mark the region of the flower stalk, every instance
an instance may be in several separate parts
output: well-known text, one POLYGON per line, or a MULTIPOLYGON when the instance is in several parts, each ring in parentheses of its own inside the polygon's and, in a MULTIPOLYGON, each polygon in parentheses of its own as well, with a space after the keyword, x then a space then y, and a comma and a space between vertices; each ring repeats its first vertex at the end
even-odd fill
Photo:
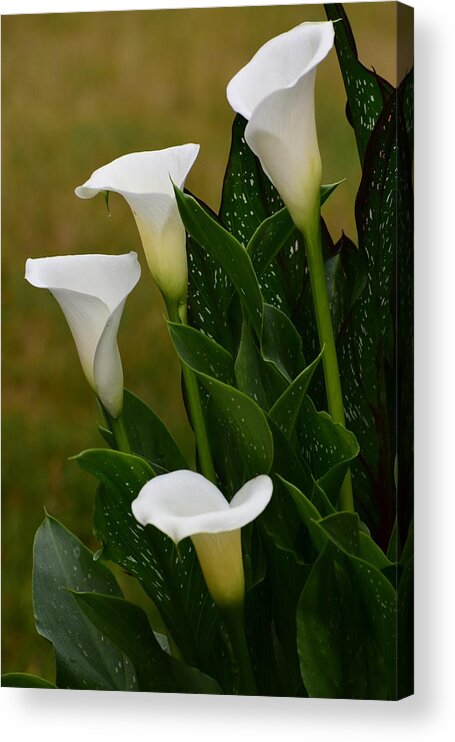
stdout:
MULTIPOLYGON (((302 225, 300 229, 305 239, 308 264, 314 309, 320 346, 325 348, 322 358, 328 409, 333 421, 345 425, 345 416, 338 362, 330 308, 326 280, 322 249, 320 218, 319 211, 317 216, 308 223, 302 225)), ((339 504, 341 509, 353 512, 354 506, 350 471, 348 471, 341 487, 339 495, 339 504)))
POLYGON ((243 603, 235 606, 227 607, 223 610, 223 614, 231 643, 233 658, 237 666, 235 669, 237 677, 238 690, 241 695, 257 695, 258 691, 253 669, 245 632, 243 610, 243 603))
MULTIPOLYGON (((212 482, 216 483, 216 476, 211 453, 206 425, 203 413, 198 383, 194 372, 181 362, 182 373, 184 381, 190 414, 190 419, 194 432, 201 469, 204 476, 212 482)), ((186 305, 178 305, 172 302, 166 302, 168 314, 170 321, 182 324, 186 324, 186 305)))
POLYGON ((110 422, 112 430, 118 450, 124 453, 131 453, 131 450, 125 426, 124 421, 123 415, 122 414, 115 418, 110 417, 110 422))

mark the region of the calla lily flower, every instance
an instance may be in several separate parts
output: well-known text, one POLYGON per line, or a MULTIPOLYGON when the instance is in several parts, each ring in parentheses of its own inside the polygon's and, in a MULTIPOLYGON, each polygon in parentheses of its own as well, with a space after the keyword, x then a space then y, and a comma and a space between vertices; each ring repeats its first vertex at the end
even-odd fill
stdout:
POLYGON ((121 413, 123 401, 123 371, 117 343, 117 333, 126 298, 139 280, 141 269, 135 252, 118 256, 92 254, 60 256, 27 260, 25 277, 33 286, 49 289, 60 305, 71 329, 84 373, 90 385, 108 412, 116 419, 121 413))
POLYGON ((227 96, 231 107, 249 121, 244 132, 246 142, 259 159, 264 171, 278 190, 297 227, 305 232, 308 223, 314 220, 319 211, 321 175, 321 162, 317 139, 315 116, 314 89, 317 65, 328 55, 334 43, 334 31, 332 22, 304 23, 270 40, 258 50, 249 63, 236 74, 227 87, 227 96))
POLYGON ((126 200, 131 208, 140 234, 148 265, 153 277, 165 299, 178 304, 186 302, 188 274, 185 230, 179 214, 173 187, 173 182, 182 189, 186 178, 199 152, 199 144, 186 144, 161 150, 127 154, 96 170, 84 184, 75 189, 76 196, 85 199, 92 198, 100 192, 112 191, 121 194, 126 200))
POLYGON ((244 592, 244 576, 241 545, 241 527, 251 522, 265 509, 271 498, 273 486, 271 478, 263 474, 247 482, 236 494, 229 503, 217 487, 202 475, 188 470, 179 470, 155 477, 144 486, 132 504, 132 510, 135 517, 142 526, 151 524, 166 534, 177 544, 186 537, 191 537, 209 590, 215 602, 224 607, 242 604, 244 592))

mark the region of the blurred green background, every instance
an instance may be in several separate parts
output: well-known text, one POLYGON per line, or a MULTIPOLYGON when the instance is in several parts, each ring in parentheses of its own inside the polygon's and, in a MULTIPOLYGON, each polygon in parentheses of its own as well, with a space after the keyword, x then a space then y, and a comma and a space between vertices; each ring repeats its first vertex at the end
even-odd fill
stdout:
MULTIPOLYGON (((72 192, 95 168, 126 152, 160 148, 190 141, 201 143, 201 152, 186 185, 216 210, 219 204, 233 116, 224 93, 229 80, 263 42, 305 20, 326 20, 322 5, 11 16, 2 18, 2 162, 3 326, 2 671, 28 671, 52 677, 52 655, 49 645, 35 634, 31 596, 33 536, 43 517, 43 506, 92 548, 97 548, 90 528, 95 481, 68 458, 85 448, 104 445, 96 430, 97 408, 81 371, 73 342, 60 308, 50 294, 33 288, 23 280, 25 258, 85 252, 117 253, 136 249, 143 267, 142 279, 126 303, 119 339, 127 386, 146 400, 165 422, 187 454, 193 448, 179 393, 179 371, 163 322, 163 304, 147 270, 133 219, 124 200, 112 194, 109 218, 102 198, 81 202, 72 192)), ((353 133, 344 116, 345 96, 334 50, 318 71, 317 90, 318 123, 325 182, 348 178, 325 207, 325 216, 335 239, 343 229, 354 238, 354 199, 360 175, 353 133)), ((362 61, 394 83, 396 25, 394 3, 346 5, 362 61)))

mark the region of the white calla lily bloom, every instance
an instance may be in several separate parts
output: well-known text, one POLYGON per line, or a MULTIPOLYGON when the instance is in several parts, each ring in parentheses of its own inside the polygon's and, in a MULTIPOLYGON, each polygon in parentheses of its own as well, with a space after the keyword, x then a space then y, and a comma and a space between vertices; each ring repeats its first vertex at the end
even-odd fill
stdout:
POLYGON ((108 412, 115 418, 121 414, 123 402, 123 371, 117 343, 117 334, 126 298, 140 279, 141 269, 135 252, 122 255, 99 255, 95 254, 59 256, 27 260, 25 278, 32 286, 48 289, 60 304, 73 336, 84 373, 90 385, 108 412))
POLYGON ((241 544, 241 528, 255 519, 267 506, 272 496, 273 482, 267 475, 260 475, 249 481, 239 490, 229 503, 218 488, 202 475, 189 470, 179 470, 153 478, 144 486, 132 504, 132 511, 137 521, 144 526, 151 524, 166 534, 177 544, 186 537, 192 538, 207 586, 215 602, 224 607, 242 604, 245 586, 241 544))
POLYGON ((314 89, 317 65, 327 56, 334 43, 334 31, 332 22, 303 23, 293 29, 270 40, 259 49, 248 64, 233 77, 227 88, 227 96, 231 107, 249 121, 244 132, 246 141, 261 163, 262 168, 279 192, 296 225, 303 231, 319 211, 321 176, 322 169, 316 131, 314 89))
POLYGON ((127 154, 96 170, 86 182, 75 189, 76 195, 83 199, 91 198, 102 192, 112 191, 121 194, 127 201, 133 213, 140 234, 148 265, 154 279, 165 298, 178 304, 186 301, 188 274, 185 230, 178 210, 173 187, 173 182, 182 189, 186 178, 199 153, 199 144, 186 144, 160 150, 127 154))

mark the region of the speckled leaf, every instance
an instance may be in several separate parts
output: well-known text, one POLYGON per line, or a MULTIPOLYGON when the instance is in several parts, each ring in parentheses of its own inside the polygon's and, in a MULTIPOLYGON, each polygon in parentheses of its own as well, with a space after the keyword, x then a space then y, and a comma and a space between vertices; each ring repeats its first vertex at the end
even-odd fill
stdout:
POLYGON ((228 308, 234 289, 229 279, 219 263, 189 235, 187 235, 188 275, 188 295, 187 299, 188 311, 188 317, 190 324, 200 330, 226 348, 231 350, 233 345, 233 339, 227 319, 228 308))
POLYGON ((334 247, 336 254, 325 262, 327 280, 327 284, 332 320, 335 336, 339 335, 348 321, 351 310, 365 287, 367 279, 367 262, 365 253, 359 250, 355 244, 344 233, 334 247))
POLYGON ((75 458, 82 468, 94 475, 102 485, 97 492, 94 514, 94 533, 103 544, 102 557, 116 563, 139 580, 158 608, 165 624, 186 660, 191 664, 206 667, 206 663, 210 663, 210 651, 218 621, 218 614, 208 594, 191 542, 186 540, 180 544, 178 554, 171 540, 160 531, 152 526, 142 527, 135 519, 131 511, 131 501, 135 499, 143 485, 155 475, 146 461, 134 456, 114 451, 102 450, 87 450, 75 458))
MULTIPOLYGON (((412 363, 412 325, 408 318, 412 313, 412 194, 410 160, 405 127, 401 114, 396 108, 397 96, 391 95, 369 141, 362 179, 356 203, 356 215, 359 237, 359 256, 366 256, 367 270, 365 286, 351 310, 349 320, 338 337, 338 354, 347 422, 360 444, 361 455, 353 467, 353 480, 359 514, 369 527, 380 546, 386 549, 396 513, 394 472, 396 439, 402 446, 411 442, 412 419, 412 382, 405 363, 412 363), (406 395, 398 411, 396 407, 396 379, 406 395), (399 425, 403 433, 397 436, 394 428, 399 411, 399 425), (397 325, 402 335, 394 337, 394 329, 397 325), (401 313, 401 321, 397 324, 397 311, 401 313)), ((399 457, 401 486, 400 507, 408 507, 412 485, 412 457, 401 451, 399 457)), ((403 529, 407 527, 408 512, 401 520, 403 529)))
POLYGON ((237 389, 204 375, 199 374, 199 378, 206 388, 211 398, 212 411, 211 426, 216 435, 213 439, 212 449, 216 460, 227 455, 231 456, 231 451, 224 449, 224 436, 233 443, 235 454, 234 466, 236 475, 234 484, 236 488, 255 476, 268 473, 271 467, 273 459, 273 439, 264 412, 250 397, 237 389))
POLYGON ((309 467, 314 477, 333 505, 336 505, 339 490, 347 470, 359 452, 359 446, 354 435, 340 424, 333 422, 329 414, 324 411, 316 411, 313 403, 307 395, 303 400, 297 427, 301 454, 309 467))
MULTIPOLYGON (((160 474, 177 469, 188 468, 188 464, 180 451, 171 435, 164 424, 145 402, 131 392, 125 389, 124 394, 123 419, 129 443, 131 448, 131 452, 146 459, 151 465, 156 474, 160 474)), ((113 437, 100 429, 103 435, 110 445, 113 445, 113 437)), ((104 414, 109 424, 109 415, 103 410, 104 414)))
POLYGON ((289 244, 295 228, 287 208, 283 208, 260 223, 254 232, 247 245, 247 250, 250 256, 257 275, 260 276, 273 261, 284 246, 289 244))
POLYGON ((242 327, 239 346, 235 362, 235 373, 236 387, 247 394, 259 404, 262 409, 269 410, 275 401, 283 392, 286 387, 286 382, 274 365, 266 362, 262 357, 248 320, 244 319, 242 327))
POLYGON ((306 366, 302 351, 302 341, 292 322, 278 309, 268 304, 264 304, 264 315, 261 338, 261 352, 264 359, 273 364, 287 381, 291 382, 302 370, 306 366))
POLYGON ((139 691, 182 693, 221 693, 221 689, 213 679, 197 670, 177 660, 162 650, 151 628, 146 615, 141 608, 121 598, 89 593, 76 593, 74 598, 91 623, 121 651, 128 657, 135 670, 139 691))
POLYGON ((399 94, 406 128, 408 135, 410 152, 412 153, 414 145, 414 69, 412 68, 405 77, 399 87, 399 94))
POLYGON ((322 357, 322 351, 315 360, 300 373, 274 404, 269 413, 284 435, 290 440, 294 433, 301 406, 308 389, 312 376, 322 357))
POLYGON ((387 578, 370 564, 334 546, 333 542, 329 540, 314 565, 301 593, 297 614, 297 642, 303 681, 311 697, 391 700, 396 698, 396 593, 387 578))
POLYGON ((94 561, 92 553, 72 534, 53 518, 48 515, 34 537, 33 600, 36 628, 40 634, 53 644, 56 662, 56 683, 59 688, 103 690, 138 690, 133 669, 126 656, 121 652, 93 626, 77 605, 70 591, 96 592, 110 595, 121 596, 119 588, 113 576, 104 564, 94 561))
POLYGON ((292 499, 295 505, 300 518, 310 536, 314 546, 318 552, 324 548, 327 538, 321 530, 318 525, 321 519, 320 513, 310 498, 306 495, 296 486, 283 477, 279 477, 288 494, 292 499))
POLYGON ((220 211, 220 218, 228 230, 245 246, 260 223, 276 209, 270 211, 267 207, 267 200, 263 185, 264 177, 260 163, 248 146, 244 138, 244 132, 247 121, 238 113, 233 121, 231 147, 223 185, 223 190, 220 211))
POLYGON ((1 676, 1 687, 28 688, 56 689, 56 686, 42 678, 31 674, 23 673, 7 673, 1 676))
POLYGON ((230 353, 213 340, 194 328, 176 323, 168 322, 169 332, 176 351, 183 363, 193 368, 197 368, 202 372, 227 383, 233 383, 234 377, 234 360, 230 353))
POLYGON ((175 187, 176 198, 182 220, 187 230, 203 249, 207 251, 222 267, 229 277, 241 299, 242 303, 248 312, 254 327, 259 335, 262 319, 262 311, 263 301, 256 275, 252 266, 251 261, 246 251, 233 235, 226 231, 219 222, 206 212, 192 196, 183 193, 175 187))
POLYGON ((335 35, 335 45, 347 95, 347 116, 354 129, 361 163, 363 162, 368 141, 383 108, 384 98, 390 95, 393 89, 391 85, 380 77, 372 70, 367 69, 359 60, 355 42, 349 21, 342 4, 325 4, 326 13, 329 20, 338 21, 334 23, 335 35))

